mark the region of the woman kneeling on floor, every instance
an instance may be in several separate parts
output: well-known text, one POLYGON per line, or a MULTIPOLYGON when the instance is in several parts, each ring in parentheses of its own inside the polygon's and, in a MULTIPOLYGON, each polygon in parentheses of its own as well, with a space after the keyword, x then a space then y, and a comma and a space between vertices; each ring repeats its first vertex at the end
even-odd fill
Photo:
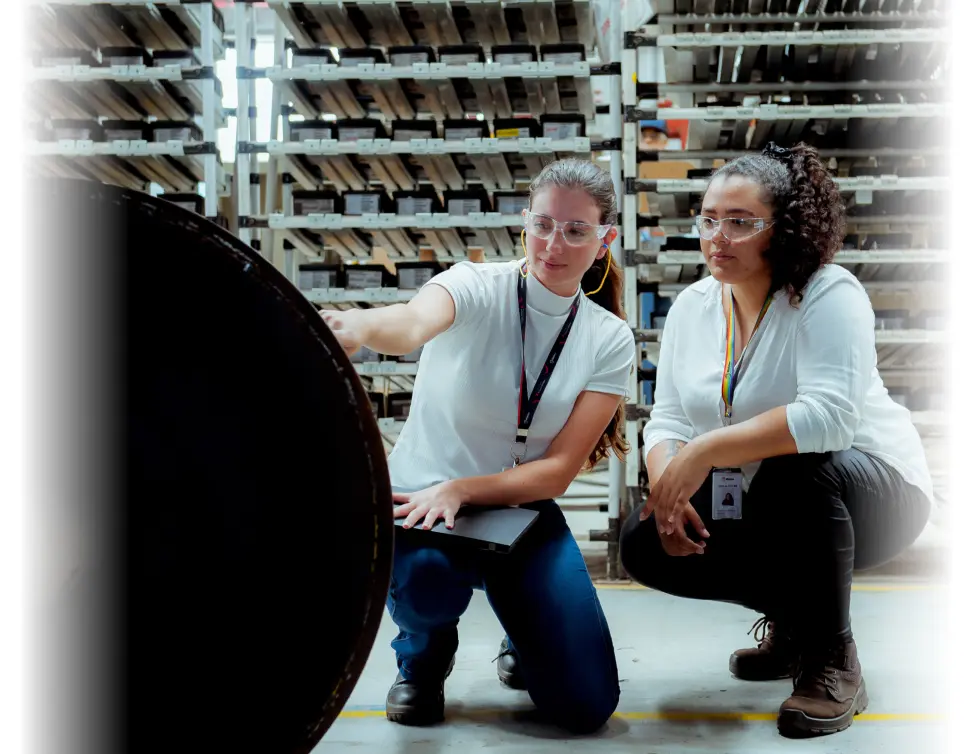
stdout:
POLYGON ((670 308, 661 342, 653 410, 644 432, 644 449, 651 493, 644 506, 631 514, 621 533, 621 558, 626 571, 638 582, 676 596, 738 603, 765 615, 756 626, 766 632, 757 648, 736 651, 729 662, 733 674, 748 681, 793 677, 794 692, 781 706, 777 725, 786 736, 842 731, 869 704, 849 620, 852 570, 873 567, 892 559, 918 537, 928 520, 933 494, 923 448, 908 411, 891 400, 877 370, 874 313, 865 289, 851 273, 831 263, 843 240, 844 206, 837 189, 815 150, 802 144, 789 150, 769 145, 763 154, 740 157, 718 170, 710 181, 697 222, 702 252, 711 275, 685 289, 670 308))
POLYGON ((429 528, 443 518, 450 527, 460 506, 517 505, 539 511, 537 520, 510 554, 500 554, 438 546, 441 536, 398 529, 388 607, 399 632, 393 642, 399 673, 386 699, 388 719, 407 724, 430 724, 444 718, 444 682, 452 668, 458 643, 457 626, 476 588, 483 590, 506 633, 498 656, 497 675, 510 688, 526 689, 540 713, 571 732, 588 733, 599 729, 615 710, 620 693, 611 635, 578 546, 554 498, 564 493, 580 470, 612 451, 623 453, 621 398, 626 395, 635 354, 634 338, 622 311, 622 274, 608 253, 618 212, 614 187, 610 177, 591 162, 570 160, 549 164, 530 186, 530 208, 525 212, 526 260, 484 264, 461 262, 435 277, 406 305, 323 314, 349 353, 363 345, 383 354, 407 354, 424 345, 408 418, 388 461, 400 518, 407 517, 404 526, 429 528))

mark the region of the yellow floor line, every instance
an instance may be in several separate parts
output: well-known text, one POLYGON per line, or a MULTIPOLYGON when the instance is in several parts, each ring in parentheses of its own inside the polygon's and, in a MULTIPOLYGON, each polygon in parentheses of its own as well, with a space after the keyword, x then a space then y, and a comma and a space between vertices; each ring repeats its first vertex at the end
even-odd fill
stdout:
MULTIPOLYGON (((945 589, 947 585, 941 584, 865 584, 859 583, 852 586, 853 591, 868 592, 929 591, 945 589)), ((638 584, 603 582, 595 582, 596 588, 602 590, 629 591, 650 591, 650 588, 638 584)))
MULTIPOLYGON (((702 722, 776 722, 777 713, 737 712, 687 712, 683 711, 649 712, 617 711, 613 718, 635 721, 702 722)), ((929 713, 865 713, 855 717, 855 722, 918 723, 937 723, 945 720, 943 715, 929 713)), ((467 711, 453 711, 448 714, 453 719, 467 719, 512 714, 518 710, 510 708, 501 710, 495 709, 486 709, 467 711)), ((346 719, 364 719, 385 718, 385 710, 349 710, 341 712, 339 717, 346 719)))

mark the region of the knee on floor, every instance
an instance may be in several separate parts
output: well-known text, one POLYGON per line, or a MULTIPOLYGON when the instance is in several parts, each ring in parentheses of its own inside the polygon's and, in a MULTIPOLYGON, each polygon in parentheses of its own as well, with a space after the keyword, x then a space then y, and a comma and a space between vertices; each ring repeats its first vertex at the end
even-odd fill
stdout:
POLYGON ((605 725, 616 710, 619 698, 619 690, 608 693, 592 695, 583 693, 565 701, 561 700, 552 705, 551 709, 544 710, 554 724, 572 734, 577 735, 587 735, 595 733, 605 725))

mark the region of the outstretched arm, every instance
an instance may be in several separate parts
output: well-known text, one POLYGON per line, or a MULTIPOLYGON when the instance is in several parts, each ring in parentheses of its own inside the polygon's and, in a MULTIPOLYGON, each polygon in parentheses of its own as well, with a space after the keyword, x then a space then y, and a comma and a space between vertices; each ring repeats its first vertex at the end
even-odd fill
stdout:
POLYGON ((438 285, 426 285, 407 303, 369 309, 356 309, 345 311, 324 310, 321 315, 345 350, 351 355, 364 346, 378 353, 393 355, 403 355, 411 353, 451 326, 455 320, 456 310, 452 296, 446 289, 438 285))

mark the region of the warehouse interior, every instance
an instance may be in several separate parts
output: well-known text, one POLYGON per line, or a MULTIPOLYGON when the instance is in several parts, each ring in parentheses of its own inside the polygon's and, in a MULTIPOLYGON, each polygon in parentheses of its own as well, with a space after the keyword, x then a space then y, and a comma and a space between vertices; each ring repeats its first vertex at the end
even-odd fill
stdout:
MULTIPOLYGON (((397 669, 390 644, 396 629, 386 613, 364 670, 343 710, 314 751, 440 752, 501 747, 507 751, 718 752, 928 752, 945 750, 947 704, 943 649, 935 629, 948 618, 948 570, 955 533, 951 523, 948 286, 954 229, 943 211, 952 178, 946 144, 952 133, 948 68, 952 0, 188 0, 169 2, 60 0, 30 7, 26 160, 31 176, 79 178, 151 193, 218 223, 267 259, 318 309, 370 308, 408 301, 432 277, 464 259, 482 264, 522 258, 521 231, 529 181, 553 159, 573 155, 593 160, 611 174, 621 205, 620 232, 610 251, 625 273, 624 306, 637 343, 637 364, 626 406, 627 461, 610 460, 576 479, 559 503, 578 542, 614 635, 621 685, 619 710, 594 736, 569 736, 534 719, 528 695, 500 686, 494 663, 504 633, 480 592, 460 622, 460 647, 446 687, 447 721, 425 729, 394 725, 385 718, 385 696, 397 669), (849 729, 830 737, 788 742, 774 729, 775 711, 788 693, 788 680, 751 684, 732 678, 727 663, 732 650, 756 643, 748 632, 757 616, 739 606, 677 599, 633 584, 619 564, 618 539, 622 521, 649 493, 640 435, 650 413, 665 317, 679 292, 708 275, 693 220, 712 171, 734 156, 804 141, 819 148, 847 202, 846 242, 835 259, 863 283, 875 309, 877 365, 891 396, 910 411, 926 450, 936 492, 934 515, 914 546, 883 567, 856 575, 851 610, 872 702, 849 729)), ((363 348, 352 360, 369 399, 387 453, 407 419, 421 353, 388 358, 363 348)))

